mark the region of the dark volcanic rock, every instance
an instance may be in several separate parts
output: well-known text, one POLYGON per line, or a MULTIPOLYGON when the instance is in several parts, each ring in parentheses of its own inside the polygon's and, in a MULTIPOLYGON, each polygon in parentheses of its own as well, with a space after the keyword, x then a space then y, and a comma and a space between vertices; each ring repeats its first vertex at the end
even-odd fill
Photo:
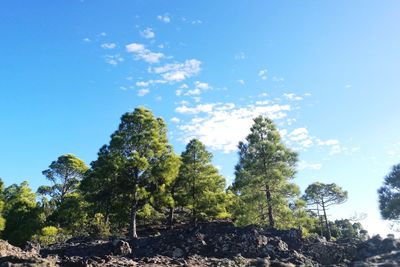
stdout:
POLYGON ((303 240, 299 232, 295 230, 281 231, 269 229, 257 226, 237 227, 228 222, 201 223, 196 227, 182 225, 173 230, 153 229, 148 230, 159 234, 146 236, 130 241, 120 239, 100 240, 94 240, 87 238, 75 238, 61 244, 54 244, 42 249, 35 243, 29 243, 25 250, 12 246, 4 241, 0 241, 0 266, 143 266, 147 267, 154 266, 280 266, 400 266, 400 244, 398 240, 389 238, 383 239, 378 236, 366 241, 354 239, 342 239, 335 242, 329 242, 322 238, 315 238, 303 240))
POLYGON ((10 245, 7 241, 0 240, 0 266, 56 266, 56 259, 52 258, 43 259, 38 253, 37 247, 31 242, 27 250, 23 250, 17 247, 10 245))
POLYGON ((132 242, 135 249, 134 254, 136 258, 148 257, 152 257, 156 255, 161 255, 173 258, 181 258, 188 257, 192 255, 200 255, 215 258, 233 258, 238 255, 248 258, 263 258, 301 265, 302 264, 312 264, 312 262, 299 252, 295 250, 301 248, 302 244, 300 234, 295 230, 285 231, 269 230, 265 228, 256 226, 241 227, 236 227, 230 222, 201 223, 196 227, 187 227, 170 231, 156 237, 141 238, 132 242))

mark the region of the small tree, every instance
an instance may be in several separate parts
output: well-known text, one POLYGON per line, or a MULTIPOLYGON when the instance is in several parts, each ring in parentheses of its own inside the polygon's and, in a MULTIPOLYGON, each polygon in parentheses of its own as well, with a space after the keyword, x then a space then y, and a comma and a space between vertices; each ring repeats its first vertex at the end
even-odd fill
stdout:
POLYGON ((378 189, 379 201, 379 206, 382 218, 388 220, 400 220, 400 164, 399 164, 392 167, 392 171, 384 178, 384 185, 378 189))
POLYGON ((180 168, 178 177, 177 177, 174 190, 174 196, 180 206, 185 207, 191 210, 191 220, 195 226, 198 219, 230 217, 226 210, 225 201, 226 195, 224 191, 225 183, 225 178, 218 173, 218 169, 212 164, 212 154, 206 150, 205 146, 198 139, 192 139, 187 145, 185 150, 181 155, 182 164, 180 168))
POLYGON ((6 220, 5 228, 2 237, 14 245, 21 246, 33 236, 41 227, 43 223, 43 219, 41 215, 41 210, 36 205, 36 195, 30 188, 26 181, 18 185, 14 184, 6 188, 4 192, 5 204, 5 208, 4 212, 6 220))
POLYGON ((317 182, 308 186, 305 192, 304 198, 309 205, 315 205, 319 213, 319 209, 322 209, 323 215, 323 219, 325 223, 325 227, 327 232, 327 239, 330 240, 331 236, 330 228, 326 212, 329 207, 333 205, 343 204, 347 199, 348 196, 347 191, 345 191, 334 183, 330 184, 326 184, 317 182))
POLYGON ((85 173, 89 169, 86 165, 82 160, 71 154, 61 155, 56 161, 54 161, 51 163, 48 169, 42 172, 45 177, 52 182, 53 186, 42 186, 38 188, 38 193, 44 195, 49 195, 56 204, 57 205, 62 204, 66 195, 75 191, 78 187, 80 181, 85 173))
POLYGON ((110 223, 110 218, 114 215, 122 215, 117 217, 124 217, 125 211, 122 205, 124 203, 121 199, 121 186, 118 185, 119 168, 122 166, 118 160, 120 158, 112 154, 108 145, 104 145, 98 152, 98 158, 91 163, 91 168, 86 173, 80 184, 80 189, 82 192, 86 201, 90 202, 90 213, 93 217, 97 213, 101 213, 106 224, 110 223))

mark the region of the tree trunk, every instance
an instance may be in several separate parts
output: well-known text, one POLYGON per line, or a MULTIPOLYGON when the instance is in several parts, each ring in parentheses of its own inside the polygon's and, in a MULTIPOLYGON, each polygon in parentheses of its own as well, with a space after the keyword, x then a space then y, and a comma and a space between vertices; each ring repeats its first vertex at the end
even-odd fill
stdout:
POLYGON ((268 208, 269 227, 274 228, 275 224, 273 216, 273 210, 272 205, 271 194, 269 186, 267 184, 265 191, 266 189, 266 196, 268 208))
MULTIPOLYGON (((192 217, 193 215, 192 221, 193 219, 193 224, 196 228, 197 224, 197 209, 196 211, 197 206, 196 191, 196 177, 193 177, 192 192, 193 204, 192 217)), ((195 171, 196 173, 196 168, 195 171)))
POLYGON ((325 222, 325 224, 327 232, 327 240, 329 241, 331 238, 331 233, 329 224, 327 218, 325 204, 323 200, 322 199, 322 204, 323 214, 325 222))
POLYGON ((170 207, 169 212, 169 228, 172 229, 173 229, 174 221, 174 207, 170 207))
POLYGON ((132 203, 130 215, 130 219, 129 234, 129 238, 131 239, 135 239, 137 238, 136 225, 136 213, 137 215, 136 203, 132 203))
POLYGON ((323 234, 323 222, 322 218, 320 214, 319 206, 317 203, 317 214, 319 223, 320 231, 320 235, 322 238, 323 234))

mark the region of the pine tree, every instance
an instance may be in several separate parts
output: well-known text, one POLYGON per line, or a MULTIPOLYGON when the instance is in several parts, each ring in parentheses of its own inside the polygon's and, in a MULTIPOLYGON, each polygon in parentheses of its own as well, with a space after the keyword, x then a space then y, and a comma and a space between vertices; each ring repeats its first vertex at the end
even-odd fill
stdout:
POLYGON ((6 224, 2 237, 14 245, 21 246, 33 236, 41 227, 43 223, 43 219, 41 215, 41 210, 36 205, 36 195, 30 188, 26 181, 18 185, 14 184, 6 188, 4 192, 5 205, 4 216, 5 214, 6 224))
POLYGON ((89 211, 93 216, 97 213, 102 213, 105 223, 110 223, 110 217, 124 217, 125 210, 122 205, 125 203, 121 199, 121 193, 120 189, 122 186, 117 185, 120 164, 117 157, 112 154, 108 145, 104 145, 98 152, 98 158, 91 163, 91 168, 86 173, 80 185, 80 189, 82 192, 86 201, 90 203, 89 211))
POLYGON ((340 204, 347 200, 347 192, 340 187, 334 183, 330 184, 326 184, 318 182, 315 182, 307 187, 305 191, 305 195, 303 197, 308 203, 310 205, 316 205, 317 209, 321 208, 323 213, 323 219, 325 224, 325 228, 327 233, 327 239, 330 240, 331 236, 330 226, 328 220, 326 211, 330 206, 340 204))
POLYGON ((150 203, 154 202, 154 195, 165 190, 166 185, 172 181, 167 174, 171 172, 171 165, 166 163, 173 158, 175 158, 172 148, 168 143, 166 133, 166 127, 165 123, 162 119, 154 117, 151 111, 144 108, 136 108, 133 112, 124 114, 118 129, 111 137, 110 150, 113 156, 117 157, 118 167, 117 184, 120 192, 128 206, 130 210, 129 219, 129 234, 130 238, 137 238, 136 226, 137 214, 144 208, 148 208, 150 203))
POLYGON ((240 204, 243 208, 244 214, 239 216, 245 224, 249 222, 263 224, 268 223, 270 227, 276 227, 276 217, 286 217, 287 212, 290 212, 288 199, 298 196, 299 191, 298 187, 288 181, 295 176, 295 165, 297 161, 297 154, 286 147, 281 141, 280 135, 271 119, 260 116, 254 119, 254 123, 250 130, 251 132, 246 138, 246 142, 239 142, 239 162, 236 167, 235 179, 233 187, 240 198, 240 204))
POLYGON ((181 155, 182 164, 175 185, 174 196, 179 206, 187 208, 191 211, 191 219, 195 226, 199 219, 209 219, 229 217, 230 216, 226 210, 226 195, 224 191, 225 183, 224 177, 219 174, 217 168, 212 163, 212 154, 206 150, 205 146, 198 139, 193 139, 187 144, 186 149, 181 155))
POLYGON ((56 161, 54 161, 50 164, 49 169, 45 170, 42 172, 45 177, 52 182, 53 186, 42 186, 38 188, 38 193, 42 195, 49 195, 55 203, 57 205, 62 204, 62 203, 67 195, 74 192, 78 188, 80 181, 83 177, 88 168, 85 163, 74 155, 70 154, 60 156, 56 161))

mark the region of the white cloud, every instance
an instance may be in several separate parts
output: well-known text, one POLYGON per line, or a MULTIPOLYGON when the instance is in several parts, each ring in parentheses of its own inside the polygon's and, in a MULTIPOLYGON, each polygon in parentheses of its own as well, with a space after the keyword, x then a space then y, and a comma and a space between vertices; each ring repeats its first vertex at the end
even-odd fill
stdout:
POLYGON ((201 101, 201 97, 198 96, 196 97, 193 96, 192 99, 193 99, 195 103, 199 103, 201 101))
POLYGON ((106 55, 105 58, 106 63, 110 64, 111 65, 115 66, 124 61, 123 57, 118 54, 114 55, 106 55))
POLYGON ((201 24, 204 22, 198 19, 196 20, 191 21, 192 24, 201 24))
POLYGON ((138 81, 137 83, 136 81, 136 86, 141 87, 148 87, 150 83, 146 81, 138 81))
POLYGON ((338 145, 340 143, 339 140, 333 139, 331 139, 323 141, 319 139, 317 139, 317 145, 320 146, 331 146, 338 145))
POLYGON ((126 48, 127 52, 136 54, 137 59, 141 59, 148 63, 152 64, 153 63, 157 63, 161 60, 160 59, 164 57, 164 54, 162 53, 157 52, 153 52, 148 49, 147 50, 143 44, 136 43, 132 43, 127 45, 126 44, 126 48))
POLYGON ((183 92, 182 91, 181 89, 177 89, 175 92, 176 96, 181 96, 183 92))
POLYGON ((185 105, 177 107, 175 110, 177 113, 186 114, 194 114, 205 113, 209 113, 212 111, 215 104, 200 104, 195 107, 190 108, 185 105))
POLYGON ((141 53, 145 50, 145 46, 142 44, 136 43, 133 43, 126 45, 126 48, 127 52, 134 53, 141 53))
POLYGON ((151 80, 153 79, 146 81, 137 81, 135 84, 136 86, 141 87, 147 87, 154 84, 162 84, 167 82, 163 80, 151 80))
POLYGON ((169 15, 167 14, 163 14, 165 15, 159 15, 158 14, 157 19, 165 23, 170 23, 171 21, 171 19, 169 15))
POLYGON ((82 40, 85 42, 91 42, 91 39, 87 37, 82 40))
POLYGON ((101 48, 106 49, 112 49, 116 48, 117 45, 114 43, 103 43, 102 45, 101 43, 101 48))
POLYGON ((99 35, 103 37, 105 37, 107 35, 106 32, 101 32, 99 35))
POLYGON ((205 90, 210 89, 210 87, 208 83, 196 81, 195 83, 195 87, 201 90, 205 90))
POLYGON ((243 107, 237 107, 232 103, 216 103, 212 104, 200 104, 194 107, 182 106, 176 108, 176 113, 196 115, 186 124, 179 127, 183 134, 184 142, 194 137, 198 138, 207 146, 216 150, 221 150, 228 153, 236 150, 239 141, 243 140, 249 132, 250 127, 253 122, 253 118, 259 115, 265 115, 274 120, 278 120, 287 117, 287 112, 291 110, 289 105, 280 105, 276 104, 270 105, 250 105, 243 107))
POLYGON ((157 63, 161 60, 160 59, 164 57, 164 54, 162 53, 156 53, 148 51, 148 52, 145 53, 140 55, 141 58, 148 63, 157 63))
POLYGON ((284 93, 284 97, 289 100, 295 101, 299 101, 304 99, 300 96, 298 96, 293 93, 284 93))
POLYGON ((153 28, 149 28, 149 27, 144 30, 140 32, 141 36, 147 39, 150 39, 155 38, 155 34, 153 30, 151 29, 153 28))
POLYGON ((176 117, 172 117, 174 118, 171 118, 171 122, 175 123, 179 123, 180 121, 180 119, 176 117))
POLYGON ((236 81, 238 82, 238 83, 242 85, 245 85, 245 81, 242 79, 240 79, 236 81))
POLYGON ((148 89, 140 89, 137 94, 139 96, 143 96, 149 93, 151 91, 148 89))
POLYGON ((304 161, 300 161, 298 164, 298 169, 301 170, 307 170, 305 169, 312 170, 320 170, 322 168, 322 164, 320 163, 311 163, 304 161))
POLYGON ((161 75, 163 79, 169 82, 180 82, 192 76, 196 75, 200 72, 201 68, 201 61, 194 59, 190 59, 192 60, 187 60, 183 63, 177 63, 167 64, 163 66, 150 69, 150 71, 161 75))
POLYGON ((262 80, 266 80, 267 78, 267 74, 268 70, 266 69, 262 69, 264 70, 260 70, 258 74, 258 75, 262 80))
POLYGON ((291 133, 288 134, 287 138, 285 138, 285 141, 297 150, 305 150, 313 145, 314 145, 313 139, 309 134, 309 132, 307 128, 301 127, 303 128, 298 128, 294 129, 291 133))
POLYGON ((196 89, 189 90, 183 95, 188 96, 200 95, 201 94, 201 90, 198 88, 194 88, 196 89))
POLYGON ((284 139, 285 143, 286 143, 291 147, 296 150, 300 151, 304 151, 309 149, 312 147, 326 148, 329 149, 329 155, 334 155, 348 150, 347 148, 343 148, 340 144, 340 140, 334 139, 322 140, 313 136, 311 136, 307 128, 301 127, 302 128, 297 128, 291 131, 284 139))

